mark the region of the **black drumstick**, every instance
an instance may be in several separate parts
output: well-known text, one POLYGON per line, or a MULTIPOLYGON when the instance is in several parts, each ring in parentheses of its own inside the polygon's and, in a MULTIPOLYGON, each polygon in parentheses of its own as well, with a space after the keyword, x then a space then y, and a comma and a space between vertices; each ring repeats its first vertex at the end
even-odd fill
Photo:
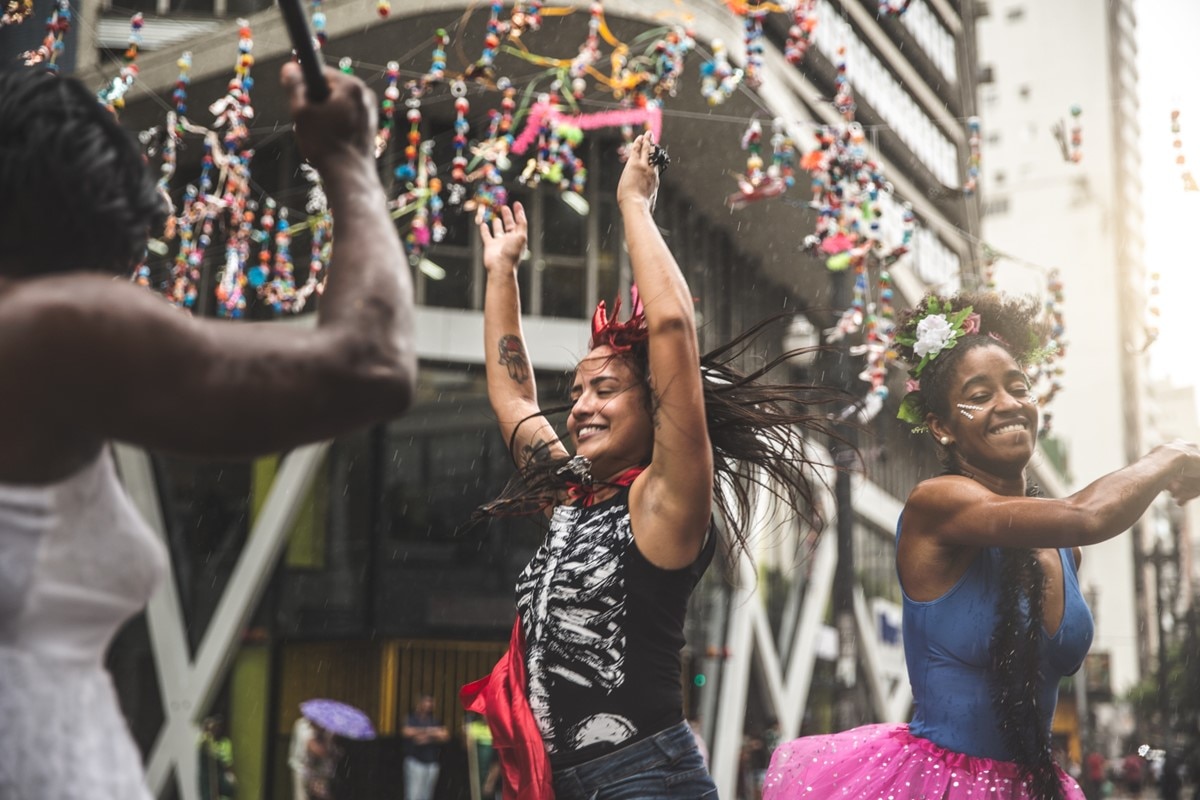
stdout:
POLYGON ((300 0, 278 0, 294 51, 301 67, 306 86, 306 96, 309 101, 315 103, 323 102, 330 94, 329 85, 323 73, 324 60, 315 48, 307 20, 300 6, 300 0))

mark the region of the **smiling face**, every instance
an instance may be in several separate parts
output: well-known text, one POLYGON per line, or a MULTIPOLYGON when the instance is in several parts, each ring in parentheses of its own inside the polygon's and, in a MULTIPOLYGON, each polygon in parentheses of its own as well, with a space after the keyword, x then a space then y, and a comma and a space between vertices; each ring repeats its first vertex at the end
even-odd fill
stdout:
POLYGON ((983 471, 1001 478, 1020 475, 1034 453, 1038 426, 1038 408, 1030 391, 1027 378, 1011 355, 1000 345, 984 345, 971 348, 961 356, 949 381, 947 412, 941 417, 930 414, 929 429, 938 440, 948 437, 958 464, 965 469, 983 471))
POLYGON ((571 390, 572 408, 567 420, 567 427, 577 454, 588 457, 593 463, 593 475, 599 480, 607 480, 626 468, 648 463, 653 449, 654 431, 647 396, 648 388, 645 382, 625 357, 617 355, 611 347, 601 346, 592 350, 577 368, 571 390))

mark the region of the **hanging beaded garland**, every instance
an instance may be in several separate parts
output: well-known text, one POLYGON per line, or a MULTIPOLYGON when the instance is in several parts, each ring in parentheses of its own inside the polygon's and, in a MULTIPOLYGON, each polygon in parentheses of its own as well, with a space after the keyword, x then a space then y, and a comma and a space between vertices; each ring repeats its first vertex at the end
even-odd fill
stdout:
POLYGON ((815 10, 815 0, 796 0, 792 13, 792 23, 788 31, 784 52, 785 58, 792 64, 799 64, 803 59, 812 41, 817 22, 815 10))
POLYGON ((398 86, 399 72, 399 64, 395 61, 389 61, 386 66, 385 79, 385 87, 380 109, 380 121, 375 142, 375 158, 380 158, 386 150, 390 142, 394 125, 396 103, 400 95, 400 90, 398 86))
POLYGON ((972 116, 967 119, 969 154, 967 169, 967 177, 962 189, 964 195, 969 196, 974 195, 977 190, 981 161, 981 125, 979 116, 972 116))
POLYGON ((908 10, 913 0, 878 0, 878 16, 901 16, 908 10))
POLYGON ((57 70, 57 61, 64 48, 63 41, 71 26, 72 16, 70 0, 57 0, 55 7, 45 25, 45 36, 40 46, 24 53, 20 57, 25 66, 45 65, 48 69, 57 70))
POLYGON ((715 38, 712 42, 712 58, 701 67, 701 93, 711 107, 724 103, 733 93, 742 80, 744 72, 731 66, 724 42, 715 38))
POLYGON ((5 6, 4 12, 0 17, 0 27, 21 24, 33 14, 34 10, 34 5, 33 0, 10 0, 5 6))
POLYGON ((1069 136, 1064 122, 1060 121, 1052 127, 1052 131, 1059 144, 1063 159, 1073 163, 1079 163, 1082 159, 1082 127, 1080 119, 1083 110, 1077 104, 1070 107, 1071 125, 1069 136))
POLYGON ((744 81, 745 85, 751 88, 756 88, 762 85, 764 44, 763 21, 767 14, 767 10, 756 7, 747 7, 743 15, 743 20, 745 55, 744 81))
POLYGON ((782 120, 775 120, 775 134, 772 138, 773 152, 771 167, 765 169, 762 154, 762 127, 758 119, 752 119, 742 137, 741 146, 748 153, 745 173, 735 175, 739 190, 727 196, 725 203, 733 210, 738 210, 753 202, 780 196, 793 181, 785 147, 791 142, 782 132, 782 120))
POLYGON ((1173 136, 1172 146, 1176 151, 1175 162, 1179 168, 1181 178, 1185 191, 1200 191, 1197 182, 1186 165, 1186 158, 1183 148, 1183 143, 1181 131, 1180 112, 1177 108, 1171 111, 1171 132, 1173 136))
POLYGON ((123 55, 123 64, 118 75, 102 88, 97 94, 98 100, 111 111, 115 112, 124 107, 124 96, 132 86, 138 74, 137 58, 142 37, 141 32, 144 22, 143 15, 139 12, 131 17, 129 43, 123 55))
POLYGON ((461 81, 456 81, 450 90, 455 98, 456 119, 454 124, 453 155, 451 166, 451 183, 449 201, 451 205, 458 206, 464 201, 466 193, 468 159, 466 155, 470 125, 467 117, 470 107, 469 101, 465 95, 467 86, 461 81))

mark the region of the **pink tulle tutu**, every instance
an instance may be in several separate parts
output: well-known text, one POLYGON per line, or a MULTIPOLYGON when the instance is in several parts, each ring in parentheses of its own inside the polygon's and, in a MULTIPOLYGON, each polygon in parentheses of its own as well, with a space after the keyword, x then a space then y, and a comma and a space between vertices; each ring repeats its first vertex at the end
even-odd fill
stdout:
MULTIPOLYGON (((763 789, 763 800, 819 800, 834 798, 845 800, 1027 800, 1031 797, 1015 763, 958 754, 910 733, 906 724, 875 724, 833 734, 801 738, 780 745, 774 753, 763 789)), ((1065 800, 1085 800, 1076 782, 1060 770, 1065 800)))

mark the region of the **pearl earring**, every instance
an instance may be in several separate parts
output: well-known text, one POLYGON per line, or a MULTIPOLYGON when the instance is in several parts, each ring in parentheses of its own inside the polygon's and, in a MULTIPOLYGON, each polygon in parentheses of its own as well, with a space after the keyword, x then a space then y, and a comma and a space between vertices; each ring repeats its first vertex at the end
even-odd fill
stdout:
POLYGON ((943 446, 949 446, 951 442, 950 436, 942 436, 939 440, 943 446))

